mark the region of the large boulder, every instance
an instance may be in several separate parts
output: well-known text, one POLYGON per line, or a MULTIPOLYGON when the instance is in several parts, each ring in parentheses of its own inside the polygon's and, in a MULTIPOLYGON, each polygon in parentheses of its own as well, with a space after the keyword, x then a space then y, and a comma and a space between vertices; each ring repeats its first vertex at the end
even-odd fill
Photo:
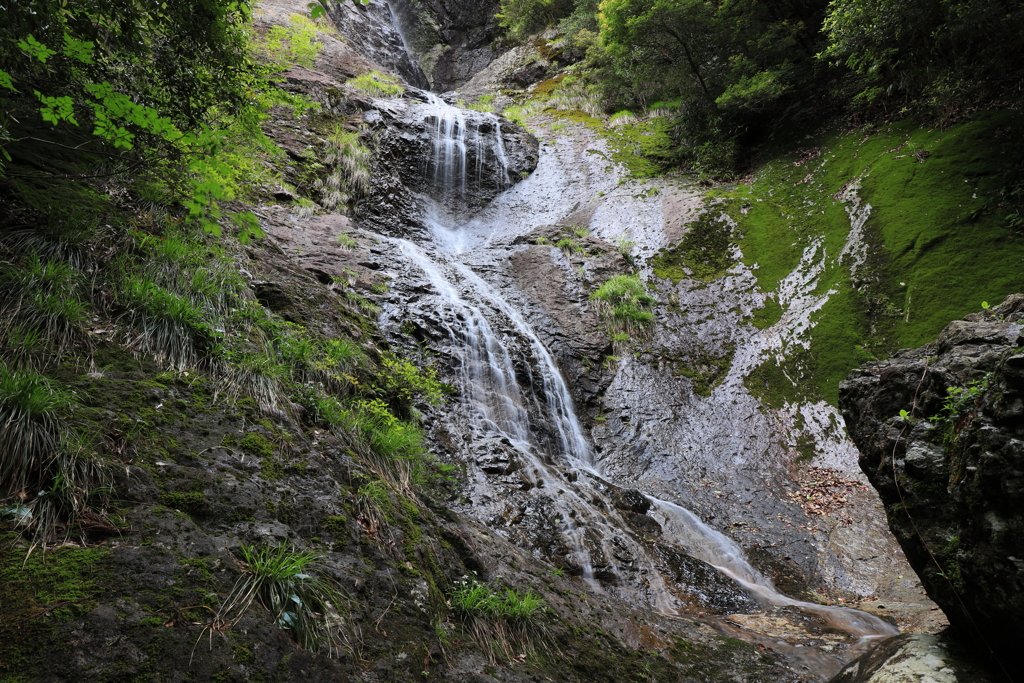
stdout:
POLYGON ((860 451, 860 466, 882 497, 890 526, 927 591, 949 617, 955 637, 975 642, 979 651, 991 653, 1006 671, 1010 652, 1024 644, 1024 382, 1024 331, 1024 295, 1014 295, 997 307, 949 324, 933 344, 899 353, 889 360, 869 364, 854 372, 840 387, 840 405, 850 434, 860 451))

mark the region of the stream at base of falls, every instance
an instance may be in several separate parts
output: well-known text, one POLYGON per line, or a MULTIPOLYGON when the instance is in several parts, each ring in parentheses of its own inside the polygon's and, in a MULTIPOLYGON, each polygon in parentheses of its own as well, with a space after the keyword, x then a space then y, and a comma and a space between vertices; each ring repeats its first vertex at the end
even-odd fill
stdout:
MULTIPOLYGON (((521 311, 468 264, 476 251, 487 250, 486 261, 505 261, 513 250, 499 253, 480 238, 479 225, 468 230, 458 221, 458 199, 486 173, 506 174, 499 121, 495 116, 457 109, 431 94, 423 108, 424 121, 434 130, 433 157, 425 162, 423 172, 435 182, 434 198, 423 197, 430 235, 419 243, 394 237, 393 242, 409 265, 406 277, 423 279, 415 287, 448 337, 444 351, 456 369, 469 444, 462 447, 468 466, 468 496, 474 506, 503 496, 503 486, 469 454, 474 443, 491 443, 506 464, 495 470, 514 468, 542 521, 530 539, 515 539, 550 561, 555 557, 593 591, 647 603, 662 614, 703 618, 727 634, 775 650, 824 681, 879 640, 898 633, 894 626, 866 612, 805 602, 783 595, 749 561, 734 540, 704 524, 698 516, 676 504, 641 492, 621 490, 601 472, 587 434, 577 416, 572 395, 553 356, 521 311), (827 647, 808 647, 744 627, 739 617, 753 614, 763 621, 798 622, 827 637, 827 647), (621 507, 608 501, 613 496, 634 495, 633 508, 660 525, 660 542, 638 532, 621 507), (690 581, 682 579, 678 566, 690 567, 690 581), (466 151, 475 148, 473 168, 468 168, 466 151)), ((387 312, 401 325, 402 310, 387 312)))

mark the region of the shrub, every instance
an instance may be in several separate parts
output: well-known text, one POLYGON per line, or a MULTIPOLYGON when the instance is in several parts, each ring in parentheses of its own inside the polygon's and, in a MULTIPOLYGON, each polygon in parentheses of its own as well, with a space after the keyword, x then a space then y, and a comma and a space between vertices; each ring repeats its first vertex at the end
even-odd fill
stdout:
POLYGON ((532 34, 553 24, 559 20, 572 14, 574 7, 574 0, 501 0, 499 12, 495 15, 500 25, 507 30, 511 37, 518 40, 523 40, 532 34))

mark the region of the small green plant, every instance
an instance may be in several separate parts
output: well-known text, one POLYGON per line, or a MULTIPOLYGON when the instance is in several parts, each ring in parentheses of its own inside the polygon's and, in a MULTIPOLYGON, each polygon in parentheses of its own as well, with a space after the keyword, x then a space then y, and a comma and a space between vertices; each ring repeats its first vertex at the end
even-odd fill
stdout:
POLYGON ((346 233, 339 233, 336 239, 337 242, 342 249, 346 251, 350 251, 358 246, 356 240, 346 233))
POLYGON ((347 81, 346 85, 370 97, 387 98, 399 97, 406 91, 396 77, 376 71, 370 71, 347 81))
POLYGON ((578 225, 571 226, 571 232, 575 235, 580 238, 584 238, 589 237, 590 233, 586 227, 578 225))
POLYGON ((313 551, 297 551, 286 545, 260 547, 243 545, 241 549, 245 565, 240 576, 217 612, 212 627, 223 632, 229 630, 237 624, 254 603, 258 602, 270 612, 276 626, 289 631, 297 644, 310 651, 325 651, 330 656, 335 656, 344 642, 342 631, 344 624, 340 611, 346 606, 346 601, 338 589, 326 579, 317 577, 308 572, 321 558, 313 551))
POLYGON ((580 246, 576 240, 572 238, 567 237, 561 239, 555 243, 556 248, 560 249, 566 256, 568 256, 581 250, 580 246))
POLYGON ((419 368, 408 360, 399 357, 391 352, 384 352, 381 358, 379 380, 382 388, 389 396, 404 402, 422 400, 434 406, 440 405, 448 388, 437 379, 436 369, 432 367, 419 368))
POLYGON ((500 656, 511 659, 521 653, 532 653, 540 646, 545 645, 546 629, 541 619, 544 608, 544 600, 529 590, 524 592, 511 588, 497 588, 468 577, 464 577, 456 583, 449 600, 451 611, 462 627, 480 648, 494 661, 500 656))
POLYGON ((289 24, 285 26, 275 25, 270 28, 258 45, 267 60, 283 70, 295 65, 311 67, 323 44, 316 40, 317 32, 315 24, 305 16, 294 14, 289 19, 289 24))
POLYGON ((636 244, 627 231, 617 236, 614 241, 617 250, 620 254, 628 259, 631 259, 631 253, 636 244))
POLYGON ((992 378, 992 373, 988 373, 981 378, 971 382, 964 387, 947 386, 947 394, 942 407, 939 413, 929 418, 933 422, 943 426, 944 430, 943 435, 945 442, 954 445, 959 434, 969 421, 971 415, 989 388, 992 378))

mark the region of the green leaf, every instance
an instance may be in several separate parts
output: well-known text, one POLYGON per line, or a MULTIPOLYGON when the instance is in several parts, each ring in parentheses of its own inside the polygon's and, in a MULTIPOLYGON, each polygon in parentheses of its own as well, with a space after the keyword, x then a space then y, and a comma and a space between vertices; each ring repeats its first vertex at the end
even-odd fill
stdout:
POLYGON ((74 117, 74 103, 71 97, 66 96, 60 97, 54 97, 42 95, 38 90, 34 93, 43 105, 40 110, 43 120, 56 125, 62 121, 67 121, 75 125, 79 125, 77 121, 74 117))
POLYGON ((6 88, 16 92, 18 90, 14 87, 12 78, 6 71, 0 70, 0 87, 6 88))
POLYGON ((24 39, 18 42, 18 47, 31 56, 44 63, 57 52, 50 49, 38 41, 30 34, 24 39))
POLYGON ((900 417, 905 420, 907 420, 911 417, 908 411, 904 409, 900 409, 900 417))
POLYGON ((249 244, 253 238, 258 239, 264 237, 265 233, 261 228, 257 217, 251 212, 233 214, 230 219, 239 229, 237 236, 238 241, 243 244, 249 244))
POLYGON ((73 38, 65 32, 64 37, 64 54, 85 64, 93 64, 94 62, 92 55, 95 45, 92 41, 81 41, 73 38))

